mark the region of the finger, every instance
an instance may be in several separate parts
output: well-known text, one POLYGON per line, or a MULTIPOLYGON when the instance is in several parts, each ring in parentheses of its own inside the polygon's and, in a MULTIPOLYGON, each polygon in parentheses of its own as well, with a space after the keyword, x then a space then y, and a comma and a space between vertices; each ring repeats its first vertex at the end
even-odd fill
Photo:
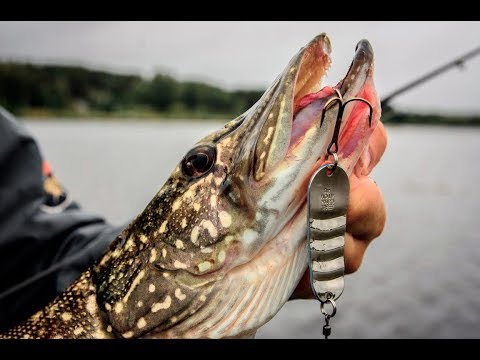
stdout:
POLYGON ((351 177, 351 188, 347 213, 347 224, 346 229, 348 233, 352 234, 354 238, 368 242, 377 237, 383 232, 386 220, 386 211, 383 196, 380 189, 372 179, 368 177, 351 177))
POLYGON ((345 266, 345 273, 350 274, 356 272, 359 268, 362 262, 364 254, 370 242, 371 241, 366 241, 357 239, 353 237, 350 233, 346 233, 345 238, 344 256, 345 266))
POLYGON ((372 134, 370 138, 369 143, 370 163, 368 169, 368 173, 370 173, 372 169, 376 166, 382 157, 386 149, 387 143, 387 135, 386 130, 383 123, 379 122, 372 134))
POLYGON ((382 123, 379 123, 374 130, 369 140, 368 146, 357 161, 354 169, 353 174, 359 177, 366 176, 370 174, 373 169, 378 163, 382 157, 386 149, 387 143, 387 136, 386 131, 382 123))

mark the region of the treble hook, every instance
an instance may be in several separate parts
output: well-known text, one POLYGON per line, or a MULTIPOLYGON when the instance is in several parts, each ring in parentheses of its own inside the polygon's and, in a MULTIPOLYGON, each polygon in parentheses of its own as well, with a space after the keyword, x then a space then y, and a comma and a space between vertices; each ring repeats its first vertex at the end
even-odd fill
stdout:
POLYGON ((338 151, 338 139, 339 133, 344 111, 347 104, 353 101, 360 101, 368 105, 370 111, 369 114, 369 127, 371 127, 373 111, 373 108, 369 101, 365 99, 357 97, 344 101, 343 97, 339 90, 335 89, 337 96, 332 98, 327 101, 322 111, 322 114, 320 128, 322 125, 325 117, 326 111, 332 107, 334 103, 338 102, 340 105, 331 142, 327 149, 327 153, 330 155, 335 155, 338 151), (333 146, 335 146, 335 150, 331 151, 333 146))

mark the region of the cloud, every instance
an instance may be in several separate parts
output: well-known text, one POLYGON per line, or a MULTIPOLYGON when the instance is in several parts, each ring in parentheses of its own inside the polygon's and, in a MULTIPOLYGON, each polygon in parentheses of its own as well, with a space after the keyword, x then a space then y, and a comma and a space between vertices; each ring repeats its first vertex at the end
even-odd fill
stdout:
MULTIPOLYGON (((335 83, 344 75, 352 58, 356 42, 362 38, 368 38, 375 49, 376 59, 376 83, 380 96, 385 95, 407 82, 479 45, 480 22, 1 22, 0 27, 0 60, 17 59, 39 62, 77 64, 127 73, 132 72, 150 76, 156 71, 164 71, 183 79, 203 79, 228 88, 247 87, 267 87, 284 67, 297 50, 317 34, 324 31, 330 35, 333 47, 333 64, 326 80, 330 84, 335 83)), ((463 71, 454 69, 396 99, 394 104, 406 108, 480 112, 480 102, 476 93, 477 82, 480 77, 480 56, 467 64, 467 69, 463 71)))

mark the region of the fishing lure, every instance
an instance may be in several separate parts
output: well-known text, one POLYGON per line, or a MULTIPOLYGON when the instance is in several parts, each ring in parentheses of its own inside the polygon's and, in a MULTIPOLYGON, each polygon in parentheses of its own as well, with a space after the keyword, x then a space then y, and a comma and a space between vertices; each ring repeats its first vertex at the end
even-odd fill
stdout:
POLYGON ((370 110, 369 123, 371 127, 372 106, 368 101, 362 98, 352 98, 345 102, 340 92, 336 90, 337 96, 331 99, 326 103, 322 112, 321 124, 322 126, 326 111, 338 103, 339 107, 332 140, 327 149, 326 157, 333 156, 333 163, 328 163, 319 168, 311 177, 308 188, 307 201, 307 249, 311 288, 315 296, 320 302, 320 309, 325 318, 325 324, 323 328, 323 334, 327 339, 331 332, 330 319, 335 316, 337 309, 336 301, 344 291, 344 243, 346 228, 346 214, 348 205, 350 185, 348 175, 338 164, 338 137, 345 107, 349 103, 353 101, 361 101, 368 105, 370 110))

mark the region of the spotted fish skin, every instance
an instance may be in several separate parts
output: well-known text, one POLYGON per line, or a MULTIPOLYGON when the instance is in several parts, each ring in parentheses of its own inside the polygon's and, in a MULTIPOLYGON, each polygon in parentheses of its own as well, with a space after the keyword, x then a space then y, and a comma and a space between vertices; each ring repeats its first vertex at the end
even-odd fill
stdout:
MULTIPOLYGON (((24 323, 4 333, 0 337, 61 338, 106 338, 115 336, 127 338, 140 336, 154 328, 157 332, 169 327, 193 313, 205 303, 212 289, 212 282, 223 276, 221 268, 229 252, 235 251, 235 238, 231 235, 242 223, 232 224, 232 215, 235 210, 242 208, 244 196, 239 194, 243 186, 237 175, 230 175, 226 161, 230 163, 231 151, 243 138, 243 133, 230 134, 244 121, 241 116, 217 132, 203 139, 200 143, 217 144, 218 149, 216 163, 208 175, 200 179, 192 179, 184 175, 180 165, 176 167, 167 181, 141 214, 119 235, 96 265, 86 272, 59 297, 24 323), (241 183, 234 192, 231 184, 237 181, 241 183), (218 145, 223 137, 223 147, 218 145), (224 200, 227 193, 230 200, 224 200)), ((240 159, 236 164, 237 168, 242 165, 240 159)))
MULTIPOLYGON (((321 127, 319 117, 324 103, 335 94, 331 87, 311 95, 309 102, 302 102, 303 109, 299 110, 300 99, 318 90, 318 83, 330 64, 330 42, 324 33, 311 41, 295 55, 282 73, 253 107, 215 132, 200 140, 175 167, 167 181, 138 217, 121 232, 102 257, 59 297, 24 323, 4 333, 0 337, 63 338, 201 338, 252 337, 257 329, 271 319, 289 298, 307 267, 306 240, 306 188, 310 177, 320 166, 334 128, 336 116, 333 109, 327 111, 321 127)), ((380 117, 379 101, 373 88, 371 58, 364 55, 365 59, 359 66, 355 65, 355 80, 348 74, 348 81, 337 85, 349 97, 363 91, 374 109, 372 128, 360 128, 355 134, 358 147, 343 156, 339 153, 341 165, 350 172, 368 145, 368 139, 380 117)), ((355 118, 368 116, 364 109, 355 105, 350 117, 355 118)))
POLYGON ((217 145, 216 162, 210 173, 200 179, 192 179, 185 176, 180 165, 176 167, 167 181, 141 214, 120 234, 97 264, 86 272, 59 297, 45 308, 20 325, 4 333, 0 337, 59 338, 78 338, 139 337, 153 329, 160 332, 189 316, 204 305, 214 288, 213 283, 228 270, 222 268, 228 256, 232 258, 238 250, 238 241, 234 235, 237 231, 244 230, 245 222, 233 222, 234 213, 241 212, 242 217, 254 221, 255 213, 249 214, 248 191, 245 187, 244 178, 238 170, 242 168, 248 169, 248 157, 242 160, 240 152, 233 154, 250 129, 234 132, 244 121, 243 115, 198 143, 217 145), (232 173, 231 164, 235 164, 236 173, 232 173))
POLYGON ((0 335, 0 338, 19 338, 28 339, 51 338, 55 339, 66 338, 113 338, 112 328, 105 325, 100 316, 96 299, 96 290, 91 278, 91 271, 88 270, 82 274, 80 278, 71 285, 58 297, 47 306, 30 317, 27 321, 20 325, 15 327, 0 335))

